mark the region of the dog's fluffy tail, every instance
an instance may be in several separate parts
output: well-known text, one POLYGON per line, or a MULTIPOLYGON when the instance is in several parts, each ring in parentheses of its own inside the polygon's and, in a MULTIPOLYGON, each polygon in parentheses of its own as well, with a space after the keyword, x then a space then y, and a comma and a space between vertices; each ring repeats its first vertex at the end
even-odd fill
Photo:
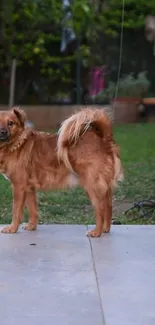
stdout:
MULTIPOLYGON (((104 110, 100 109, 84 109, 74 114, 63 122, 60 129, 58 133, 58 142, 57 149, 58 159, 63 161, 68 169, 72 171, 72 167, 69 160, 68 153, 68 147, 75 146, 78 141, 80 137, 86 133, 88 129, 93 128, 96 133, 104 140, 105 144, 110 141, 113 142, 112 122, 104 110)), ((114 151, 113 149, 114 157, 114 162, 116 171, 115 172, 115 181, 120 180, 122 172, 121 171, 121 164, 117 148, 117 145, 114 145, 114 151)))
POLYGON ((98 131, 101 137, 107 137, 109 134, 110 129, 111 131, 111 123, 107 116, 103 110, 95 109, 84 109, 74 114, 63 122, 60 129, 58 133, 58 144, 57 149, 58 149, 57 153, 59 159, 64 161, 65 165, 70 169, 72 169, 68 158, 68 147, 76 145, 76 144, 81 136, 85 134, 90 127, 95 127, 98 131))

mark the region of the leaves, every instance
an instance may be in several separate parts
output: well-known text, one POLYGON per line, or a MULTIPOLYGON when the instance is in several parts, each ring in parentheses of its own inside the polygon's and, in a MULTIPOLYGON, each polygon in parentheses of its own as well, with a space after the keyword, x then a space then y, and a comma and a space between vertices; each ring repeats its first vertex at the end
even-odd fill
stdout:
POLYGON ((12 2, 11 13, 12 14, 8 15, 8 11, 4 6, 2 9, 1 14, 3 29, 2 42, 2 50, 4 47, 4 54, 10 57, 14 56, 19 57, 24 59, 29 57, 33 55, 33 53, 43 55, 45 56, 45 51, 47 54, 48 50, 44 51, 41 49, 45 48, 46 38, 49 39, 48 33, 45 31, 51 26, 55 26, 57 29, 57 22, 61 17, 61 10, 59 10, 60 6, 56 5, 56 1, 48 0, 44 1, 44 4, 39 0, 36 2, 28 0, 23 2, 18 0, 17 2, 12 2), (53 15, 53 9, 57 16, 53 15), (31 54, 28 55, 28 50, 31 54), (6 47, 7 49, 7 54, 6 51, 6 47))
MULTIPOLYGON (((80 0, 72 1, 69 7, 62 9, 62 1, 58 0, 39 0, 35 1, 29 0, 8 0, 7 4, 0 0, 0 19, 1 23, 0 36, 0 58, 1 66, 10 68, 10 64, 13 57, 17 58, 18 63, 20 59, 20 65, 24 64, 35 65, 36 60, 39 60, 40 69, 41 73, 47 71, 48 75, 53 73, 53 64, 63 62, 64 68, 67 63, 71 68, 71 64, 76 58, 75 48, 68 58, 62 57, 60 53, 60 46, 62 35, 62 26, 73 28, 75 34, 82 37, 80 53, 84 66, 87 67, 91 64, 103 63, 103 52, 101 55, 99 49, 102 38, 115 38, 120 32, 122 21, 122 1, 118 0, 112 0, 104 1, 104 6, 100 1, 80 0), (67 19, 64 17, 68 13, 67 19)), ((140 0, 136 2, 133 0, 125 0, 125 8, 123 25, 125 30, 131 29, 141 30, 144 26, 145 17, 149 14, 155 14, 155 0, 140 0)), ((67 69, 65 75, 68 77, 67 69)))

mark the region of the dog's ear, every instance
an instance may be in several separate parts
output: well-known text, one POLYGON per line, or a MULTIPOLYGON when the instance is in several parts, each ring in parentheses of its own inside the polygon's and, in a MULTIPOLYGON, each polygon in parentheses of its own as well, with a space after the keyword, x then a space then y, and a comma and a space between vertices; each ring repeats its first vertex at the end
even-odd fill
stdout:
POLYGON ((20 107, 13 107, 12 109, 14 113, 18 119, 21 125, 24 126, 24 125, 26 121, 26 115, 24 111, 20 109, 18 108, 20 107))

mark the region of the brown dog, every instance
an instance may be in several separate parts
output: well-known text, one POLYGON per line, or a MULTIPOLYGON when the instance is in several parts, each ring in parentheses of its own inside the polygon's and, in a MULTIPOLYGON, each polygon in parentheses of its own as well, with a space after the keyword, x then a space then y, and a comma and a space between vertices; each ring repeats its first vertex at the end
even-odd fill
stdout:
POLYGON ((37 213, 36 190, 41 189, 41 190, 60 189, 77 185, 82 186, 88 195, 96 213, 96 228, 88 233, 89 236, 98 237, 104 232, 109 232, 110 228, 112 213, 112 190, 116 183, 123 178, 123 174, 118 147, 113 140, 112 127, 110 122, 103 110, 85 109, 77 113, 65 120, 60 129, 58 134, 51 134, 35 131, 25 127, 25 123, 26 117, 23 111, 16 107, 8 111, 0 111, 0 173, 4 173, 11 181, 13 193, 13 216, 11 225, 2 229, 2 233, 15 233, 18 229, 19 225, 22 220, 24 206, 28 207, 29 221, 25 228, 27 230, 32 230, 36 229, 38 218, 37 213))

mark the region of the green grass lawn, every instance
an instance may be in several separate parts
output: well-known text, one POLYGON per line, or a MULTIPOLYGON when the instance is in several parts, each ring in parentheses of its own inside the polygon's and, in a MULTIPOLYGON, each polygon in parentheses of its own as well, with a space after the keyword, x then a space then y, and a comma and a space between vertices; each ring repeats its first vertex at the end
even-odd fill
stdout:
MULTIPOLYGON (((122 213, 135 202, 142 199, 155 198, 155 125, 149 124, 137 125, 131 125, 117 126, 114 130, 116 139, 121 149, 121 154, 125 172, 125 180, 117 190, 114 197, 114 217, 121 221, 123 223, 155 223, 155 217, 147 218, 138 218, 136 211, 128 216, 126 216, 122 213)), ((66 191, 38 193, 39 213, 39 217, 40 223, 78 223, 90 224, 94 223, 93 211, 87 197, 81 189, 74 189, 70 191, 66 191)), ((11 207, 12 199, 10 186, 9 182, 0 175, 0 195, 1 199, 0 204, 0 223, 9 223, 11 220, 11 207)))

